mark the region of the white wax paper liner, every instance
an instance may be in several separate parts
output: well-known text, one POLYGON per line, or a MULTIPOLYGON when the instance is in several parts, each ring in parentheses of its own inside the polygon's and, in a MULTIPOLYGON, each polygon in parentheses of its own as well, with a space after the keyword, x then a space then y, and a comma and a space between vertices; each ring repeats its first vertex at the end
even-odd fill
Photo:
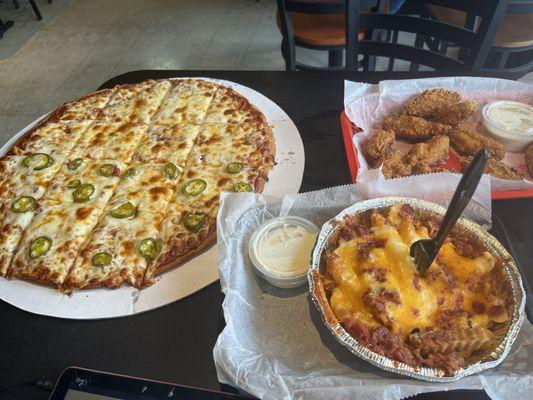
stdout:
MULTIPOLYGON (((473 128, 480 122, 481 107, 488 102, 501 99, 511 99, 533 105, 533 85, 526 83, 494 78, 468 77, 442 77, 435 78, 383 81, 376 85, 345 81, 344 105, 346 114, 351 121, 363 131, 353 136, 353 142, 358 151, 359 174, 363 174, 370 168, 361 151, 372 129, 379 128, 383 117, 399 112, 406 101, 425 90, 438 87, 459 92, 462 98, 476 100, 479 105, 478 110, 468 124, 473 128)), ((507 152, 503 161, 525 173, 528 180, 519 181, 507 180, 491 177, 493 190, 520 190, 533 188, 533 177, 529 177, 525 168, 524 153, 515 153, 507 152)), ((420 181, 419 176, 412 176, 407 178, 411 185, 418 185, 420 181)), ((381 175, 377 174, 373 177, 378 180, 385 178, 381 175)))
MULTIPOLYGON (((314 305, 310 303, 306 287, 287 291, 274 288, 253 273, 247 251, 247 244, 252 231, 265 220, 277 215, 298 215, 309 219, 319 226, 348 206, 369 196, 381 196, 392 187, 371 181, 279 198, 253 194, 222 194, 217 229, 219 240, 219 268, 222 290, 225 295, 223 310, 227 324, 217 341, 213 353, 219 380, 263 399, 350 399, 359 398, 371 400, 404 398, 418 393, 459 389, 485 389, 492 399, 511 400, 528 397, 533 386, 533 326, 526 321, 508 356, 501 365, 482 374, 467 377, 453 383, 439 384, 419 381, 385 372, 357 358, 338 343, 323 324, 314 305)), ((482 185, 465 215, 485 225, 490 224, 490 190, 485 177, 482 185)), ((444 185, 443 192, 416 190, 422 198, 447 205, 452 193, 445 194, 452 185, 457 183, 460 176, 449 174, 451 181, 448 186, 444 185)), ((399 185, 398 181, 393 181, 392 185, 399 185)))

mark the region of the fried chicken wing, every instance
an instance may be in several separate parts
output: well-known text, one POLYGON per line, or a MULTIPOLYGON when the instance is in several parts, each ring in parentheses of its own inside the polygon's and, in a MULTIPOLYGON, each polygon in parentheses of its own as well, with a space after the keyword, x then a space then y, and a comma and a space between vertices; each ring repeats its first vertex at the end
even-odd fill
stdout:
POLYGON ((419 117, 404 115, 392 115, 385 118, 383 122, 384 129, 395 131, 396 137, 404 139, 411 142, 417 142, 424 141, 435 135, 439 135, 446 134, 451 128, 451 126, 429 121, 419 117))
POLYGON ((504 146, 495 140, 487 136, 472 130, 461 127, 458 127, 451 130, 447 133, 450 139, 450 143, 457 152, 465 156, 473 156, 480 150, 484 148, 488 151, 491 157, 497 160, 503 159, 505 155, 504 146))
POLYGON ((443 134, 432 138, 426 142, 415 144, 409 151, 406 157, 406 162, 412 166, 419 164, 430 166, 446 159, 449 152, 449 138, 443 134))
POLYGON ((450 91, 440 88, 436 88, 434 89, 426 90, 411 100, 405 103, 403 113, 407 115, 425 118, 430 118, 435 116, 440 109, 449 108, 454 106, 462 100, 458 92, 450 91))
POLYGON ((372 166, 376 166, 376 164, 380 164, 381 159, 391 152, 393 150, 393 146, 395 142, 395 135, 393 131, 387 130, 375 130, 368 140, 364 149, 366 158, 369 160, 372 166))
POLYGON ((438 110, 434 117, 431 119, 432 121, 448 125, 455 126, 459 124, 460 122, 473 115, 477 107, 477 103, 475 101, 467 100, 456 104, 449 107, 445 107, 438 110))
POLYGON ((397 150, 393 150, 393 151, 384 157, 382 163, 382 172, 386 179, 407 176, 411 174, 412 170, 411 166, 405 162, 404 154, 397 150))
POLYGON ((525 154, 525 161, 527 170, 531 178, 532 177, 533 179, 533 143, 528 146, 528 147, 525 154))
MULTIPOLYGON (((515 180, 520 180, 524 179, 524 174, 516 169, 506 164, 499 160, 495 159, 491 157, 488 162, 485 168, 484 172, 498 178, 504 179, 515 180)), ((460 159, 463 171, 468 167, 473 158, 472 156, 467 156, 460 159)))

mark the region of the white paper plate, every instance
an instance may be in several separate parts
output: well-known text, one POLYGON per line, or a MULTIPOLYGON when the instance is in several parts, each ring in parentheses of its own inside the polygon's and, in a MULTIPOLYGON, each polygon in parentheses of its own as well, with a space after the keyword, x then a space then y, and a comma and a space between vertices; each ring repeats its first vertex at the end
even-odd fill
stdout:
MULTIPOLYGON (((217 246, 215 245, 183 265, 162 274, 154 285, 140 291, 131 287, 123 287, 116 289, 81 290, 69 295, 62 294, 55 289, 15 279, 11 280, 0 279, 0 299, 5 301, 21 309, 38 314, 64 318, 84 319, 110 318, 131 315, 160 307, 187 296, 218 280, 217 246)), ((273 129, 276 145, 276 165, 269 175, 269 179, 263 193, 278 197, 298 192, 302 181, 305 160, 303 144, 299 133, 295 125, 285 112, 275 103, 263 95, 252 89, 230 81, 205 78, 199 78, 229 87, 242 95, 263 112, 273 129)), ((41 117, 11 138, 0 150, 0 156, 4 156, 17 140, 43 117, 41 117)))

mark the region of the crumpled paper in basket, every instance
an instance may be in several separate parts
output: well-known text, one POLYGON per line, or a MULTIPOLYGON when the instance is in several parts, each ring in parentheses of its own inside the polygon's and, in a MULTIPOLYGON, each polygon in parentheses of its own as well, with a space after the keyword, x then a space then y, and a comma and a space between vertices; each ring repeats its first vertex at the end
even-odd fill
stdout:
MULTIPOLYGON (((478 110, 466 125, 474 129, 481 119, 481 107, 490 101, 507 99, 519 101, 533 105, 533 85, 527 83, 495 78, 471 77, 441 77, 435 78, 382 81, 378 84, 373 84, 345 81, 344 103, 346 116, 363 131, 353 136, 353 142, 358 151, 359 174, 365 173, 370 168, 361 151, 372 129, 379 128, 384 117, 388 115, 398 113, 406 101, 425 90, 438 87, 459 92, 463 98, 477 101, 479 105, 478 110)), ((493 190, 510 190, 533 189, 533 176, 522 181, 507 180, 491 177, 493 190)), ((524 153, 515 153, 507 152, 503 161, 525 173, 524 153)), ((419 175, 410 177, 412 184, 420 184, 419 175)), ((373 179, 384 180, 383 174, 376 174, 373 179)), ((401 148, 405 150, 407 146, 403 142, 401 148)))
MULTIPOLYGON (((314 222, 319 227, 343 209, 361 200, 397 191, 401 183, 388 181, 379 183, 370 181, 301 194, 288 195, 281 199, 258 194, 226 193, 222 194, 217 229, 219 252, 220 281, 225 297, 223 309, 227 325, 217 340, 213 353, 219 380, 263 399, 363 399, 367 400, 398 399, 424 392, 484 388, 493 400, 527 399, 533 386, 533 326, 526 321, 506 360, 497 368, 447 384, 435 384, 404 377, 383 371, 358 358, 337 342, 321 321, 321 317, 309 298, 306 287, 289 290, 276 289, 253 272, 248 254, 248 241, 254 229, 271 217, 282 215, 294 215, 304 217, 314 222)), ((424 193, 418 188, 405 188, 399 193, 430 200, 434 200, 444 205, 448 202, 460 177, 444 173, 439 180, 439 192, 424 193)), ((465 214, 480 223, 490 224, 490 187, 488 177, 484 177, 479 189, 465 214)))

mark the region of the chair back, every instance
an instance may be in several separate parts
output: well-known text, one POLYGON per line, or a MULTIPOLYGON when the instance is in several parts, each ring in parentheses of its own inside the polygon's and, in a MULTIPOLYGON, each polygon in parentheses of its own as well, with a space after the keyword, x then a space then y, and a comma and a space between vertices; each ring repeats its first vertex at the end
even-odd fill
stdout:
POLYGON ((359 14, 359 2, 355 0, 348 0, 347 10, 348 16, 347 25, 349 29, 364 28, 371 30, 384 30, 396 32, 404 32, 434 38, 438 41, 452 42, 460 48, 464 55, 461 59, 456 59, 431 49, 425 49, 421 46, 411 46, 392 42, 376 40, 376 34, 369 40, 353 40, 347 43, 347 69, 354 69, 357 62, 358 55, 387 57, 391 60, 400 59, 427 66, 439 70, 481 70, 500 22, 506 12, 509 0, 412 0, 414 4, 418 3, 422 6, 431 4, 463 12, 480 18, 481 22, 475 31, 427 18, 411 16, 375 13, 359 14))
MULTIPOLYGON (((277 0, 280 23, 280 27, 283 38, 282 49, 286 62, 288 70, 295 70, 297 66, 295 56, 295 40, 294 29, 291 17, 291 13, 297 13, 317 15, 329 15, 346 13, 348 5, 347 0, 325 0, 321 1, 305 0, 277 0)), ((384 0, 360 0, 358 3, 359 9, 380 8, 379 4, 384 4, 384 0)), ((346 30, 346 43, 351 42, 353 37, 357 36, 357 29, 355 25, 348 26, 347 20, 345 24, 346 30)))

